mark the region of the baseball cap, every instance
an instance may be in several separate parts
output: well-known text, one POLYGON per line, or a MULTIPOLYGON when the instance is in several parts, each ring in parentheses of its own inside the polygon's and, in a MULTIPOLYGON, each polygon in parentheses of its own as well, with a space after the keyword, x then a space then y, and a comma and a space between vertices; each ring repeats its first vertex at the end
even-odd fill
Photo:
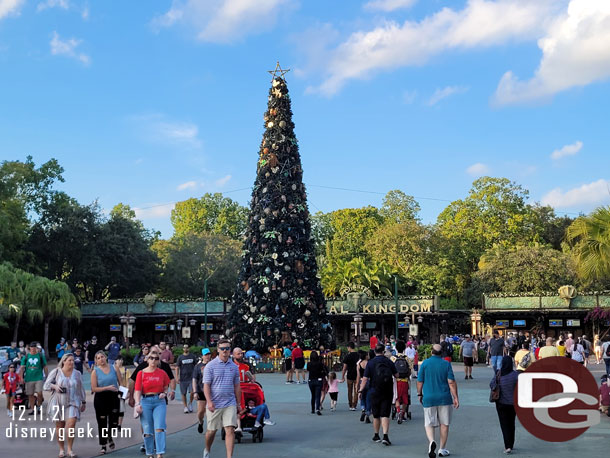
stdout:
POLYGON ((204 348, 201 350, 202 356, 209 354, 210 354, 210 352, 209 348, 204 348))
POLYGON ((296 342, 292 344, 292 347, 297 347, 297 343, 296 342))

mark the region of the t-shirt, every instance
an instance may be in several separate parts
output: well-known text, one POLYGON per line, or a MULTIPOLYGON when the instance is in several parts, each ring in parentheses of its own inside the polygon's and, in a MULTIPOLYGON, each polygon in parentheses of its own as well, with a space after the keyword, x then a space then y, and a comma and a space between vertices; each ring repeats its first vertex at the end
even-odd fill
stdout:
POLYGON ((557 345, 558 353, 559 351, 559 356, 565 356, 566 354, 566 349, 565 345, 557 345))
POLYGON ((377 355, 367 363, 365 370, 364 375, 369 381, 371 387, 375 387, 375 376, 377 372, 377 366, 381 364, 389 365, 388 366, 395 377, 398 373, 394 363, 386 357, 382 355, 377 355))
POLYGON ((610 356, 607 355, 607 350, 610 345, 610 341, 608 342, 604 342, 602 346, 602 354, 604 359, 610 359, 610 356))
POLYGON ((464 357, 473 357, 473 350, 474 352, 476 346, 474 342, 470 341, 464 341, 461 343, 462 353, 464 357))
POLYGON ((292 350, 292 359, 293 361, 299 358, 303 358, 303 352, 301 348, 297 347, 292 350))
POLYGON ((173 363, 174 357, 173 358, 173 353, 168 349, 166 347, 166 349, 162 351, 160 355, 160 359, 165 362, 173 363))
POLYGON ((90 343, 87 348, 87 357, 88 361, 95 361, 95 354, 102 349, 101 345, 98 343, 94 344, 90 343))
POLYGON ((600 387, 601 403, 602 406, 610 406, 610 388, 607 383, 602 383, 600 387))
POLYGON ((560 356, 557 348, 553 346, 544 346, 539 349, 538 354, 538 359, 542 359, 544 358, 556 356, 560 356))
MULTIPOLYGON (((159 368, 165 371, 171 382, 175 377, 170 365, 160 360, 159 368)), ((136 382, 137 374, 148 366, 148 361, 143 361, 145 362, 140 363, 131 375, 130 379, 136 382)))
POLYGON ((433 355, 421 363, 418 374, 418 382, 423 382, 423 398, 422 402, 424 407, 429 407, 445 405, 451 405, 453 401, 449 387, 448 380, 456 380, 450 363, 437 355, 433 355))
POLYGON ((328 382, 329 386, 329 388, 328 392, 331 393, 338 393, 339 389, 339 381, 336 377, 334 380, 328 382))
POLYGON ((566 351, 567 353, 571 353, 573 349, 574 341, 573 339, 568 338, 565 342, 566 351))
POLYGON ((9 360, 11 361, 18 357, 19 355, 19 349, 17 348, 9 347, 7 351, 7 355, 9 360))
POLYGON ((197 364, 194 368, 192 375, 192 379, 195 380, 196 384, 197 392, 203 393, 203 374, 205 366, 206 365, 202 362, 197 364))
POLYGON ((346 377, 349 380, 357 380, 357 364, 360 358, 358 352, 354 351, 348 353, 344 359, 344 364, 347 366, 346 377))
POLYGON ((74 365, 75 369, 79 371, 82 375, 83 371, 83 367, 84 357, 82 353, 82 351, 80 355, 73 354, 74 361, 74 365))
POLYGON ((64 342, 64 344, 57 344, 56 346, 57 358, 60 359, 62 358, 67 348, 67 346, 64 342))
POLYGON ((27 382, 38 381, 43 380, 44 376, 43 368, 45 367, 47 363, 45 357, 39 353, 34 355, 29 354, 21 358, 21 366, 25 367, 24 377, 24 381, 27 382))
POLYGON ((370 348, 374 350, 376 346, 378 343, 378 339, 374 334, 370 339, 370 348))
POLYGON ((291 358, 292 352, 289 348, 284 348, 283 352, 284 358, 291 358))
POLYGON ((164 391, 169 384, 170 380, 166 372, 157 367, 154 371, 149 373, 141 371, 137 374, 135 385, 135 391, 140 391, 144 394, 153 393, 160 393, 164 391))
POLYGON ((503 356, 503 353, 505 344, 503 339, 501 338, 493 338, 489 340, 490 354, 492 356, 503 356))
POLYGON ((218 356, 206 365, 203 377, 203 383, 210 385, 211 396, 211 400, 218 409, 238 404, 235 394, 235 385, 239 385, 239 375, 238 368, 231 360, 223 361, 218 356))
POLYGON ((194 368, 197 362, 197 357, 191 353, 189 353, 186 355, 183 354, 178 357, 177 361, 177 365, 179 368, 180 382, 191 381, 194 368))
POLYGON ((117 360, 120 352, 121 346, 119 343, 114 342, 109 345, 108 350, 108 360, 117 360))
POLYGON ((238 367, 240 382, 246 382, 250 380, 246 377, 246 373, 250 371, 250 367, 247 363, 234 361, 234 362, 238 367))

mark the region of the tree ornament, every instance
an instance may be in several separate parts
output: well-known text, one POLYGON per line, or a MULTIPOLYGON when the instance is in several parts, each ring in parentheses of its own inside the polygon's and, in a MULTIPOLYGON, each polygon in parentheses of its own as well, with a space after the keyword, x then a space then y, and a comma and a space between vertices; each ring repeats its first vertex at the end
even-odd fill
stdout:
POLYGON ((274 125, 275 124, 271 121, 267 123, 267 127, 270 128, 272 128, 274 125))
POLYGON ((286 122, 282 120, 279 124, 280 128, 285 128, 286 124, 286 122))

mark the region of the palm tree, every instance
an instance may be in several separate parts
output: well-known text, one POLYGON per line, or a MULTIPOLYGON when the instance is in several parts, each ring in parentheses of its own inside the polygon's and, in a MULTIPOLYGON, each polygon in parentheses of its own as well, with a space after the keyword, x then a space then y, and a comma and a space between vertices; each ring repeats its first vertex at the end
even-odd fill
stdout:
POLYGON ((579 276, 589 285, 597 281, 606 282, 610 279, 610 206, 597 208, 591 215, 578 218, 567 228, 566 241, 576 259, 579 276))
POLYGON ((32 318, 35 321, 44 323, 44 348, 47 355, 49 354, 48 347, 48 333, 51 320, 61 318, 76 319, 80 319, 80 310, 76 304, 76 298, 71 292, 67 284, 59 281, 37 276, 27 284, 25 294, 31 300, 33 307, 30 312, 32 318))
POLYGON ((8 324, 5 320, 6 317, 20 313, 20 308, 19 304, 23 299, 23 290, 18 280, 15 270, 8 263, 0 264, 0 327, 7 328, 8 324))

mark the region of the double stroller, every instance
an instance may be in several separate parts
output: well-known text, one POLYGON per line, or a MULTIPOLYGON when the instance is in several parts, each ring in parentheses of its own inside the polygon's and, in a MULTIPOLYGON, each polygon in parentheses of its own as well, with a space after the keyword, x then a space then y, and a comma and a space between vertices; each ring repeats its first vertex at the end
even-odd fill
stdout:
MULTIPOLYGON (((262 442, 264 435, 263 431, 264 427, 264 423, 261 423, 261 427, 255 427, 256 418, 244 412, 240 417, 242 433, 236 432, 235 437, 236 441, 240 444, 243 437, 246 433, 252 434, 252 442, 262 442)), ((242 398, 241 402, 242 408, 246 406, 250 400, 253 400, 256 406, 263 404, 265 401, 264 393, 260 384, 256 382, 241 382, 240 386, 242 394, 242 398)), ((225 432, 223 428, 221 433, 222 439, 225 440, 225 432)))

